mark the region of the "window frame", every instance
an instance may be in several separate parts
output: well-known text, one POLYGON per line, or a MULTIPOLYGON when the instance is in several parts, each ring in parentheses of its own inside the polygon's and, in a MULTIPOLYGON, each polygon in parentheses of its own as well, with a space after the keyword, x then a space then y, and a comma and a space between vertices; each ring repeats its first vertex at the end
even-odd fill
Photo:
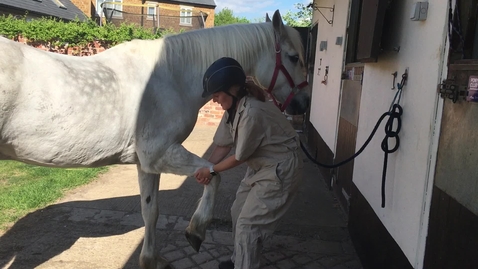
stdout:
MULTIPOLYGON (((113 12, 113 14, 112 18, 118 19, 122 19, 123 17, 123 12, 122 14, 123 9, 123 5, 121 4, 105 4, 109 7, 113 7, 116 10, 121 12, 113 12)), ((105 2, 118 2, 123 3, 123 0, 115 0, 111 1, 107 0, 96 0, 96 10, 97 14, 101 17, 101 12, 102 14, 103 10, 101 7, 101 4, 105 2)), ((103 16, 105 16, 106 18, 106 16, 103 12, 103 16)))
POLYGON ((158 11, 157 2, 155 2, 147 1, 146 3, 147 5, 147 10, 146 8, 147 17, 146 15, 147 20, 158 20, 158 11), (154 13, 150 13, 150 8, 153 8, 154 13))
POLYGON ((191 6, 180 6, 180 18, 179 25, 186 26, 192 26, 192 15, 193 7, 191 6))

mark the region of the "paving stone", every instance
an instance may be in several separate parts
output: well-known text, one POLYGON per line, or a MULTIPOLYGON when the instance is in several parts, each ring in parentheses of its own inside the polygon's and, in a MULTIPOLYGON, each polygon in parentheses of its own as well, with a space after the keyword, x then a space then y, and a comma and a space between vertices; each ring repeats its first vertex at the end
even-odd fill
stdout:
POLYGON ((264 246, 266 248, 290 249, 294 246, 303 242, 303 240, 299 240, 301 239, 295 237, 287 236, 274 235, 271 239, 265 241, 264 246))
POLYGON ((185 220, 183 217, 179 217, 177 220, 177 221, 174 227, 174 230, 184 231, 188 226, 189 225, 189 221, 185 220))
POLYGON ((98 214, 94 216, 95 221, 99 223, 104 223, 120 220, 124 217, 125 213, 120 211, 105 210, 101 210, 98 214))
POLYGON ((190 246, 190 245, 186 238, 182 239, 184 240, 178 240, 176 241, 176 245, 182 247, 190 246))
POLYGON ((214 231, 212 233, 212 238, 214 243, 220 244, 231 245, 231 247, 234 243, 232 238, 232 234, 230 232, 214 231))
POLYGON ((328 269, 328 268, 323 266, 319 263, 315 261, 313 262, 302 265, 303 266, 298 268, 305 269, 328 269))
POLYGON ((197 268, 193 262, 188 258, 187 257, 180 260, 174 262, 171 264, 175 267, 173 268, 179 269, 196 268, 197 268))
POLYGON ((194 255, 196 252, 192 247, 188 246, 186 247, 184 247, 183 250, 186 254, 186 255, 191 256, 189 255, 194 255))
POLYGON ((141 213, 136 213, 132 214, 125 214, 121 220, 120 224, 124 225, 128 225, 138 227, 143 227, 144 225, 144 221, 143 221, 141 213))
POLYGON ((205 269, 214 269, 218 268, 218 266, 219 262, 215 260, 208 262, 204 264, 200 265, 200 268, 205 269))
POLYGON ((222 253, 215 249, 210 249, 208 250, 209 252, 212 256, 217 258, 218 257, 224 256, 224 253, 222 253))
POLYGON ((207 249, 210 249, 215 247, 215 245, 213 244, 207 243, 203 243, 202 246, 207 249))
POLYGON ((161 215, 158 216, 158 220, 156 226, 157 229, 167 229, 167 226, 169 222, 168 220, 168 216, 164 215, 159 214, 161 215))
POLYGON ((330 268, 331 269, 350 269, 344 264, 339 264, 337 265, 330 268))
POLYGON ((262 255, 265 259, 271 262, 275 262, 279 260, 285 259, 286 257, 283 253, 274 251, 272 252, 267 252, 262 255))
POLYGON ((273 265, 267 265, 260 268, 265 269, 276 269, 279 268, 273 265))
POLYGON ((300 265, 302 265, 310 262, 313 261, 312 258, 304 254, 296 254, 298 255, 294 255, 292 258, 293 261, 300 265))
POLYGON ((343 265, 346 265, 347 268, 352 269, 361 269, 363 268, 359 260, 358 259, 358 258, 355 259, 347 262, 343 265))
POLYGON ((166 229, 172 229, 174 228, 178 218, 178 216, 174 216, 168 215, 166 216, 167 220, 167 223, 165 225, 166 229))
POLYGON ((163 255, 165 259, 167 259, 169 261, 175 261, 181 259, 185 257, 185 254, 180 250, 174 250, 174 251, 167 253, 163 255))
POLYGON ((164 252, 169 252, 176 249, 177 247, 171 244, 168 244, 168 245, 164 247, 159 251, 164 252))
POLYGON ((333 242, 317 240, 310 240, 312 241, 307 241, 293 246, 288 250, 294 250, 294 251, 310 253, 331 254, 341 254, 343 253, 342 246, 340 242, 333 242))
POLYGON ((331 268, 335 266, 339 265, 348 261, 348 258, 343 256, 328 256, 330 257, 325 257, 319 260, 318 262, 327 268, 331 268))
POLYGON ((280 269, 291 269, 296 267, 296 264, 292 261, 288 259, 284 259, 286 260, 282 260, 276 263, 276 266, 280 269))
POLYGON ((196 263, 200 264, 204 263, 213 259, 213 258, 210 254, 206 252, 202 252, 191 256, 191 260, 192 258, 196 263))
POLYGON ((71 214, 71 216, 67 219, 70 221, 82 221, 92 219, 96 214, 100 213, 100 210, 96 209, 75 208, 74 209, 73 207, 71 214))

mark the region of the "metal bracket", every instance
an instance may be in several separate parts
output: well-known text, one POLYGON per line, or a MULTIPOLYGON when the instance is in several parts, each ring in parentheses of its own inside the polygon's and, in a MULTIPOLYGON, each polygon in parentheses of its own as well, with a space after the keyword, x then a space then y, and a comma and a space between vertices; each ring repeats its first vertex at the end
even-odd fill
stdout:
POLYGON ((323 17, 328 23, 332 25, 333 24, 334 16, 335 5, 334 5, 331 7, 324 7, 318 6, 314 3, 312 3, 307 6, 307 8, 313 7, 313 10, 317 10, 323 17), (329 9, 330 12, 332 12, 332 18, 330 20, 322 13, 320 9, 329 9))
POLYGON ((456 84, 454 79, 447 79, 442 82, 442 83, 438 85, 437 89, 440 94, 441 98, 447 98, 451 100, 455 103, 457 102, 460 96, 465 96, 467 92, 467 88, 465 87, 461 87, 461 88, 456 84))

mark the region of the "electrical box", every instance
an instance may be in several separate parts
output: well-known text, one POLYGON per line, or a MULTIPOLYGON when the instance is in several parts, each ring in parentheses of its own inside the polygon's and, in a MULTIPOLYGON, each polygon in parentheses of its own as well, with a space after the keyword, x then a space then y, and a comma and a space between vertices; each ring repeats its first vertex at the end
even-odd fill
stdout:
POLYGON ((423 21, 427 19, 428 7, 428 2, 415 2, 413 6, 410 18, 411 18, 412 21, 423 21))

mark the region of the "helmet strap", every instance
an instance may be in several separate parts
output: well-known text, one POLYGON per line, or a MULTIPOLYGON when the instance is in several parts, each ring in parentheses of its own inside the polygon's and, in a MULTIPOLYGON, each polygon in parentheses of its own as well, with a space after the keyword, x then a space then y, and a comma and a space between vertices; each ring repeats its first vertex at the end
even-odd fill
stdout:
POLYGON ((227 111, 229 116, 227 122, 228 123, 232 124, 234 120, 236 112, 236 108, 237 102, 238 100, 236 96, 235 96, 228 92, 230 91, 225 91, 225 93, 232 97, 233 101, 231 106, 227 111))

